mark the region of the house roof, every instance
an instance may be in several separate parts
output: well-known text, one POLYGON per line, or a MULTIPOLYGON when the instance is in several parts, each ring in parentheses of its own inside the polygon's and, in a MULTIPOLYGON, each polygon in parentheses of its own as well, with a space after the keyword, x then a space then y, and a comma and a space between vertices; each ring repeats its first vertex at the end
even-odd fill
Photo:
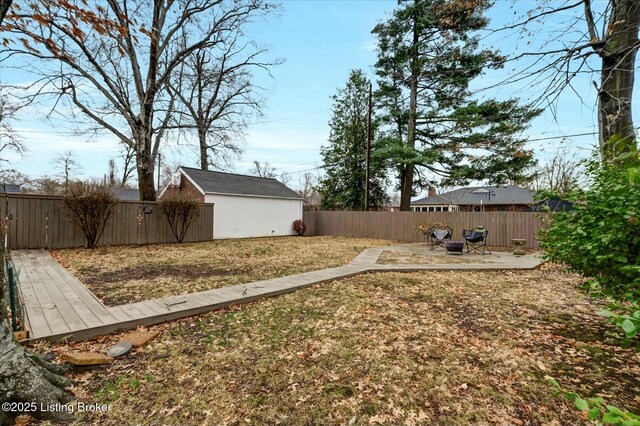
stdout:
POLYGON ((16 184, 0 183, 0 193, 20 193, 21 189, 21 185, 16 184))
POLYGON ((267 178, 214 171, 207 171, 199 169, 184 167, 180 167, 183 173, 187 175, 190 179, 206 193, 269 197, 280 198, 284 198, 301 199, 300 195, 295 192, 282 183, 273 178, 267 178))
POLYGON ((553 198, 552 199, 540 201, 529 207, 523 210, 526 212, 558 212, 569 211, 573 209, 573 203, 569 201, 553 198))
POLYGON ((140 201, 140 194, 139 189, 133 188, 119 188, 115 190, 115 194, 118 199, 122 201, 140 201))
POLYGON ((478 205, 482 204, 487 205, 532 204, 535 192, 531 190, 517 186, 510 185, 504 186, 487 186, 467 187, 440 194, 419 199, 411 202, 411 205, 478 205))

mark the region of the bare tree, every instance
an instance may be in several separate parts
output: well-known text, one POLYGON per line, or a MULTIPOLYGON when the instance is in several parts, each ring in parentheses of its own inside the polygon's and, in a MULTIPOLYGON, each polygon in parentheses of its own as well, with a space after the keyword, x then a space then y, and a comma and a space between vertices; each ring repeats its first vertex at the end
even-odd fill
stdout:
POLYGON ((68 189, 71 181, 77 180, 77 174, 81 168, 79 163, 76 158, 75 154, 69 149, 58 155, 51 161, 56 167, 58 176, 63 180, 64 189, 65 193, 68 189))
POLYGON ((55 2, 47 0, 36 0, 29 3, 18 12, 8 12, 5 31, 14 35, 5 49, 5 57, 21 56, 26 58, 24 69, 39 77, 32 96, 53 95, 57 100, 65 99, 98 127, 109 130, 123 143, 135 151, 138 185, 143 200, 155 200, 154 169, 160 143, 166 135, 174 109, 175 98, 169 95, 166 85, 175 73, 194 52, 215 47, 227 32, 255 10, 269 10, 274 6, 261 0, 241 0, 230 2, 219 0, 105 0, 88 3, 82 0, 55 2))
POLYGON ((117 172, 117 167, 114 159, 109 159, 108 164, 108 175, 105 175, 105 184, 113 188, 117 186, 117 181, 116 177, 118 170, 117 172))
POLYGON ((105 176, 105 182, 114 187, 118 187, 122 188, 127 187, 127 183, 135 171, 135 166, 134 162, 135 152, 131 147, 124 145, 120 153, 119 159, 122 160, 122 173, 120 174, 118 163, 115 158, 108 159, 108 172, 105 176))
POLYGON ((257 160, 253 162, 253 167, 249 170, 249 174, 252 175, 265 178, 271 178, 276 179, 285 185, 289 185, 292 180, 291 174, 286 172, 278 173, 277 169, 268 162, 263 163, 257 160))
POLYGON ((120 157, 123 161, 122 176, 120 181, 122 187, 127 187, 128 182, 136 169, 135 164, 135 151, 130 145, 125 145, 120 157))
POLYGON ((558 150, 548 161, 546 161, 535 170, 532 188, 537 191, 548 190, 560 195, 566 194, 577 187, 581 173, 581 168, 576 156, 567 149, 558 150))
POLYGON ((253 20, 255 14, 264 14, 265 10, 255 9, 238 20, 221 38, 221 42, 212 48, 202 49, 195 52, 188 58, 175 79, 169 82, 170 91, 181 101, 176 114, 177 128, 196 131, 198 143, 201 169, 208 170, 210 166, 216 169, 221 169, 242 153, 243 132, 251 115, 261 116, 263 100, 260 96, 261 88, 253 83, 253 71, 258 70, 269 72, 270 68, 282 62, 278 60, 269 61, 259 59, 267 53, 267 49, 251 41, 244 41, 243 28, 253 20))
POLYGON ((592 81, 598 92, 598 117, 600 152, 605 159, 611 159, 622 153, 636 150, 636 137, 632 120, 632 105, 636 55, 640 45, 638 34, 640 27, 640 3, 636 0, 608 0, 604 2, 593 2, 589 0, 566 0, 561 2, 541 2, 535 9, 527 11, 525 17, 513 24, 494 30, 500 32, 514 30, 537 33, 540 29, 532 30, 531 25, 541 25, 555 16, 560 16, 565 26, 563 31, 553 30, 554 39, 545 41, 542 47, 514 55, 507 60, 533 59, 533 63, 528 62, 526 71, 515 73, 497 85, 509 82, 526 81, 529 86, 541 86, 541 95, 537 101, 543 106, 553 106, 563 90, 570 89, 580 98, 585 89, 573 87, 572 83, 576 76, 587 74, 599 75, 599 83, 592 81), (599 66, 594 66, 593 56, 599 58, 599 66))
POLYGON ((303 199, 304 209, 307 210, 317 209, 319 205, 319 194, 317 190, 318 184, 318 177, 312 174, 307 172, 301 177, 299 184, 299 188, 298 192, 303 199))
POLYGON ((267 178, 277 178, 277 173, 276 168, 272 166, 267 162, 262 163, 257 160, 253 162, 253 165, 249 172, 249 174, 260 177, 267 178))
POLYGON ((6 153, 11 152, 22 156, 26 151, 26 148, 22 141, 14 130, 11 123, 15 118, 15 114, 18 108, 9 101, 8 97, 1 93, 0 94, 0 171, 6 176, 16 171, 9 167, 4 166, 10 163, 9 159, 5 157, 6 153))

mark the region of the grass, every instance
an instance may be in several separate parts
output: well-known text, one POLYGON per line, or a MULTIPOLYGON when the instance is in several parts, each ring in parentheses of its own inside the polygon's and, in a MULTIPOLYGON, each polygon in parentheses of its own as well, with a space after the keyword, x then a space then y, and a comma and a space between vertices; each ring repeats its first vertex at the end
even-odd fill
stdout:
MULTIPOLYGON (((107 369, 76 374, 76 396, 88 402, 110 403, 109 413, 83 416, 78 424, 120 425, 125 424, 213 425, 264 424, 301 425, 437 424, 442 425, 479 424, 585 424, 585 420, 566 400, 554 396, 543 376, 553 376, 565 387, 589 396, 603 395, 610 404, 640 412, 640 403, 636 391, 640 378, 638 354, 618 348, 607 336, 608 326, 595 313, 599 306, 574 288, 581 278, 555 269, 533 271, 388 273, 362 275, 317 286, 286 295, 153 327, 162 333, 151 345, 117 361, 107 369)), ((117 335, 89 342, 49 347, 50 351, 103 349, 117 341, 117 335)))
POLYGON ((135 246, 122 246, 100 247, 92 250, 78 249, 52 250, 51 255, 78 278, 107 305, 116 305, 200 291, 338 266, 347 264, 364 249, 394 243, 386 240, 365 239, 323 236, 319 237, 286 237, 222 240, 200 243, 135 246))

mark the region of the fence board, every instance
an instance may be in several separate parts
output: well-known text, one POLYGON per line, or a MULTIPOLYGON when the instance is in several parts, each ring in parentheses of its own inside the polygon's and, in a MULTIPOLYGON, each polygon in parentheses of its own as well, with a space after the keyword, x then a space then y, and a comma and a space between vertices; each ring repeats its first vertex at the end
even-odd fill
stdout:
MULTIPOLYGON (((79 247, 85 244, 84 235, 70 217, 61 197, 35 195, 31 194, 8 194, 0 197, 2 218, 9 217, 8 248, 13 249, 61 248, 79 247)), ((141 202, 121 201, 116 207, 114 214, 107 223, 99 245, 130 245, 175 242, 175 238, 158 203, 154 202, 141 202), (143 214, 143 206, 151 207, 151 214, 143 214)), ((199 216, 191 224, 184 241, 191 242, 212 240, 213 232, 214 208, 213 204, 202 204, 199 216)))
POLYGON ((528 212, 364 212, 342 211, 305 211, 302 218, 307 226, 307 235, 329 235, 368 238, 374 238, 415 242, 424 241, 424 236, 417 231, 418 225, 439 222, 450 226, 454 231, 454 239, 462 240, 462 229, 470 229, 476 226, 485 226, 489 232, 488 237, 488 245, 502 247, 511 247, 511 240, 515 238, 527 239, 527 248, 538 249, 539 245, 536 236, 537 229, 541 226, 541 219, 547 214, 528 212))

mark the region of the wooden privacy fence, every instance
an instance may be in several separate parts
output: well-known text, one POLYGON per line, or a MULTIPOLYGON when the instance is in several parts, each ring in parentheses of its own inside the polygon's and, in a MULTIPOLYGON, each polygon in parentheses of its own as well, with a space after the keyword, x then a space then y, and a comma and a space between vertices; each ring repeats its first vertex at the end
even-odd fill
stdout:
MULTIPOLYGON (((0 197, 0 217, 8 219, 8 249, 62 248, 80 247, 85 245, 85 237, 80 229, 73 221, 66 208, 62 197, 25 194, 11 194, 0 197)), ((103 234, 97 245, 129 245, 177 242, 158 203, 154 202, 121 201, 107 223, 103 234)), ((213 239, 213 222, 214 208, 213 204, 203 204, 201 208, 199 217, 193 221, 183 242, 207 241, 213 239)))
POLYGON ((307 235, 327 235, 372 238, 417 242, 425 240, 423 235, 416 231, 419 225, 439 222, 450 226, 454 231, 453 240, 463 240, 461 235, 463 229, 470 229, 476 226, 485 226, 488 231, 488 242, 489 246, 506 247, 511 246, 511 239, 517 238, 526 239, 528 248, 539 249, 536 232, 541 225, 543 214, 530 212, 361 212, 339 211, 304 211, 303 219, 307 227, 307 235))

